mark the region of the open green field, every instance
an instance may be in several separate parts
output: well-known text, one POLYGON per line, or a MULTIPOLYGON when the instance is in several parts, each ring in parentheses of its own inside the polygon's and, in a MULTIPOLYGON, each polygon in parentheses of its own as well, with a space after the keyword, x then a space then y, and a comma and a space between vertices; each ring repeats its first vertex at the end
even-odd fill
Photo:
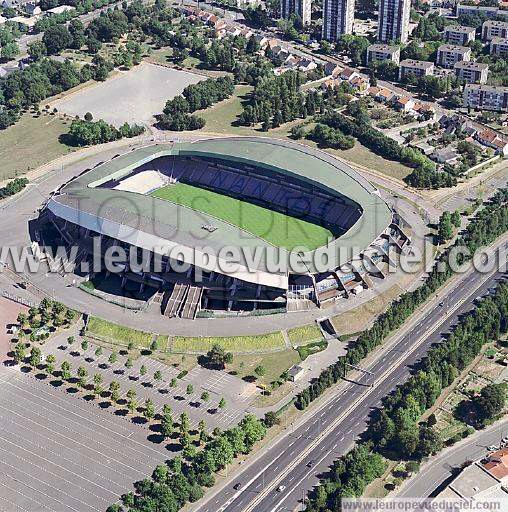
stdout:
MULTIPOLYGON (((152 342, 152 334, 145 332, 136 330, 123 326, 105 321, 96 317, 90 317, 87 327, 87 334, 88 334, 113 343, 127 346, 131 340, 136 348, 149 348, 152 342)), ((162 346, 164 339, 159 339, 159 341, 162 346)), ((165 347, 160 346, 159 347, 162 351, 165 347)), ((167 343, 167 336, 164 341, 167 343)))
POLYGON ((207 352, 214 344, 218 344, 223 347, 226 351, 235 352, 250 352, 276 350, 282 350, 285 346, 284 339, 281 332, 268 333, 270 334, 251 336, 213 337, 173 337, 171 343, 172 352, 207 352))
POLYGON ((66 124, 59 117, 46 114, 36 117, 32 114, 24 114, 16 124, 4 130, 0 130, 0 181, 23 175, 30 171, 63 155, 73 150, 59 141, 59 136, 68 132, 70 121, 66 124))
POLYGON ((278 247, 282 247, 289 250, 304 244, 311 250, 325 245, 330 237, 333 237, 332 233, 326 228, 255 205, 234 198, 182 183, 160 188, 151 194, 155 197, 173 202, 213 216, 219 219, 230 223, 278 247))
POLYGON ((308 324, 303 326, 290 329, 287 330, 287 334, 290 341, 293 346, 298 345, 303 345, 314 342, 322 340, 323 336, 318 326, 314 323, 312 324, 308 324))

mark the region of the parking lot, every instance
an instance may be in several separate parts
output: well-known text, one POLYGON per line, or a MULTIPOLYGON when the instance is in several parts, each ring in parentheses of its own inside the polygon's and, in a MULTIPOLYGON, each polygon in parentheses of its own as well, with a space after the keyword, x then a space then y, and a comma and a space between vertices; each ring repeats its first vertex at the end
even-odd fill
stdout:
POLYGON ((65 395, 62 391, 21 373, 18 366, 2 369, 0 376, 1 395, 0 402, 0 510, 19 511, 72 511, 76 512, 103 511, 123 493, 132 490, 133 483, 150 475, 156 465, 170 457, 164 444, 152 444, 146 440, 146 430, 97 407, 92 407, 83 400, 74 399, 65 395))
POLYGON ((94 355, 98 345, 89 342, 86 352, 81 349, 81 338, 77 337, 73 345, 68 347, 64 334, 53 338, 43 345, 42 350, 45 357, 50 354, 54 355, 57 361, 55 367, 60 369, 61 361, 69 361, 74 375, 80 365, 88 370, 88 381, 92 382, 94 373, 100 373, 103 377, 105 390, 111 381, 117 381, 121 387, 121 396, 125 397, 129 389, 135 389, 138 403, 140 406, 149 398, 154 402, 156 412, 161 412, 165 403, 171 406, 175 420, 184 410, 189 415, 191 427, 196 428, 200 420, 204 420, 208 429, 212 430, 216 427, 223 429, 236 425, 242 418, 257 394, 256 386, 224 372, 195 367, 186 375, 178 380, 179 369, 146 356, 141 356, 134 361, 131 368, 125 368, 126 355, 118 355, 117 362, 109 363, 111 351, 103 348, 101 356, 94 355), (209 393, 209 399, 205 403, 200 397, 205 390, 209 393), (226 400, 226 407, 221 410, 218 406, 222 397, 226 400), (158 381, 154 377, 155 372, 160 372, 162 378, 158 381), (142 377, 140 371, 143 365, 147 373, 142 377), (192 393, 187 394, 188 384, 192 385, 192 393), (176 378, 176 386, 172 387, 170 382, 176 378))
POLYGON ((201 75, 151 64, 144 63, 128 71, 119 74, 105 81, 85 88, 75 93, 57 100, 50 104, 50 108, 57 108, 59 112, 73 116, 78 115, 82 118, 87 112, 91 112, 96 120, 102 119, 118 127, 125 122, 132 123, 151 122, 154 115, 161 113, 166 101, 180 94, 186 86, 196 83, 204 79, 201 75))

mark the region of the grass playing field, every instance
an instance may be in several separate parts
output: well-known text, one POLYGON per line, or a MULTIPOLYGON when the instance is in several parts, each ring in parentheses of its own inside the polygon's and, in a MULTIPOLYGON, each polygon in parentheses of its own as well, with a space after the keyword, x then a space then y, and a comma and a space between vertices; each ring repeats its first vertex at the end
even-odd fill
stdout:
POLYGON ((320 226, 249 203, 217 193, 182 183, 157 189, 152 195, 158 198, 168 200, 181 205, 189 207, 235 225, 248 232, 265 240, 275 246, 290 250, 298 246, 306 246, 310 251, 326 244, 328 239, 334 235, 329 230, 320 226))

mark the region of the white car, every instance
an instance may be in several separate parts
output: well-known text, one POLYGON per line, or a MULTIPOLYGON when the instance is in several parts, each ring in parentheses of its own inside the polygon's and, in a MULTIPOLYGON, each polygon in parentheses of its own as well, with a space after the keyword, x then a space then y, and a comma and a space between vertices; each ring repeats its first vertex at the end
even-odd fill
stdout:
POLYGON ((489 452, 490 451, 495 451, 499 448, 497 446, 493 445, 492 445, 487 448, 489 452))
POLYGON ((277 492, 283 492, 286 488, 286 486, 282 485, 281 485, 277 488, 277 492))

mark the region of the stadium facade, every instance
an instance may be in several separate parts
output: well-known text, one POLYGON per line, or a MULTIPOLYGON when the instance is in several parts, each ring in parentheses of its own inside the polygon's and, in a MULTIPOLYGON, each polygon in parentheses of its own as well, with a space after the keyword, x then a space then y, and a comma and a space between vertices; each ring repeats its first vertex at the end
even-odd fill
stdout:
MULTIPOLYGON (((393 251, 401 252, 410 240, 401 228, 397 217, 369 182, 347 165, 325 153, 302 145, 270 139, 237 137, 199 140, 194 142, 150 145, 113 159, 81 174, 54 193, 45 206, 38 221, 41 245, 78 247, 75 269, 97 257, 94 253, 99 246, 100 258, 106 261, 114 248, 121 248, 129 254, 147 253, 149 266, 140 269, 131 265, 132 258, 114 262, 121 290, 129 284, 161 304, 161 312, 166 315, 194 318, 200 310, 245 311, 282 308, 292 311, 317 307, 371 285, 371 275, 384 278, 383 265, 391 263, 393 251), (242 224, 201 208, 199 203, 187 205, 153 196, 155 191, 183 184, 220 194, 225 198, 250 204, 291 219, 298 219, 327 230, 332 235, 321 247, 313 247, 302 228, 302 244, 297 248, 282 247, 261 232, 247 231, 242 224), (276 251, 279 265, 274 269, 270 255, 276 251), (298 271, 293 270, 295 261, 299 262, 298 271)), ((90 270, 83 278, 93 280, 98 275, 90 270)), ((102 277, 108 278, 111 272, 101 270, 102 277)))

